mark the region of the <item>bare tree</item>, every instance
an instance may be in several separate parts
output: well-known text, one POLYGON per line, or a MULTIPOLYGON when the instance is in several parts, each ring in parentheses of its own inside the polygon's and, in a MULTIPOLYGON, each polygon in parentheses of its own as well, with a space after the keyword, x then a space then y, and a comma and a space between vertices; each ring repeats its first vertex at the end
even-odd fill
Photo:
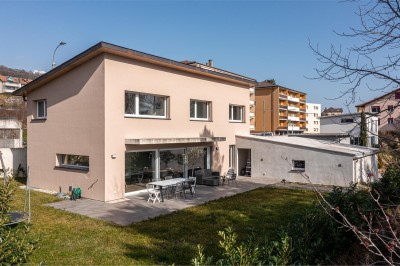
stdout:
POLYGON ((400 2, 397 0, 372 0, 365 2, 361 0, 357 15, 360 21, 359 27, 350 27, 349 33, 336 33, 341 36, 354 39, 355 45, 346 48, 331 46, 329 52, 324 52, 317 46, 310 45, 310 47, 323 67, 315 69, 317 74, 317 79, 323 79, 335 82, 340 82, 347 85, 347 87, 338 98, 348 95, 352 96, 350 103, 354 103, 356 96, 356 89, 361 86, 369 86, 370 80, 380 81, 380 87, 373 90, 382 89, 394 87, 400 84, 398 70, 400 66, 400 54, 398 50, 400 47, 400 2))

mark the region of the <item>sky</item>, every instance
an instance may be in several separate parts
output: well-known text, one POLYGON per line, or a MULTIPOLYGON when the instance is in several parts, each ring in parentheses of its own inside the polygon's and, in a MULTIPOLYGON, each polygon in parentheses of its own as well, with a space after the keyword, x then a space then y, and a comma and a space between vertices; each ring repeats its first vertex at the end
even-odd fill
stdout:
MULTIPOLYGON (((58 44, 62 41, 68 43, 58 48, 55 57, 56 65, 60 64, 99 42, 103 41, 128 48, 178 61, 191 60, 206 63, 210 58, 215 62, 213 66, 262 81, 268 79, 275 79, 276 83, 289 88, 307 93, 307 102, 320 103, 323 107, 343 107, 346 112, 356 110, 345 107, 348 97, 334 100, 347 88, 344 84, 312 79, 316 74, 314 69, 322 67, 309 47, 310 43, 325 51, 330 49, 331 44, 349 46, 354 40, 338 36, 335 32, 347 32, 350 26, 358 26, 359 20, 355 14, 358 3, 329 0, 304 1, 300 0, 284 1, 261 0, 257 1, 182 1, 128 1, 15 1, 0 0, 1 6, 2 35, 0 39, 0 65, 19 69, 47 71, 51 69, 53 53, 58 44)), ((360 86, 356 103, 369 100, 383 93, 360 86)))

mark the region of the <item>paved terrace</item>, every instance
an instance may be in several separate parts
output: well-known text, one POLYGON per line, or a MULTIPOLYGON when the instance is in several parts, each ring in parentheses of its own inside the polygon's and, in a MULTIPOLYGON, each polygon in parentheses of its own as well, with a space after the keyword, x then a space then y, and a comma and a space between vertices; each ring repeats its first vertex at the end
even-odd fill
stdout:
MULTIPOLYGON (((164 202, 147 202, 148 195, 147 191, 128 196, 124 199, 106 203, 104 202, 87 199, 82 199, 74 201, 66 200, 50 204, 48 206, 91 217, 108 221, 120 225, 125 226, 137 222, 145 220, 162 215, 168 214, 178 210, 198 205, 221 198, 231 196, 258 188, 272 185, 283 188, 289 188, 291 184, 280 184, 281 179, 263 178, 238 177, 237 181, 238 187, 235 183, 225 184, 221 186, 206 186, 200 185, 196 186, 196 191, 193 197, 190 194, 186 195, 186 199, 182 197, 169 199, 165 199, 164 202)), ((308 189, 303 185, 298 185, 294 188, 302 189, 308 189)))

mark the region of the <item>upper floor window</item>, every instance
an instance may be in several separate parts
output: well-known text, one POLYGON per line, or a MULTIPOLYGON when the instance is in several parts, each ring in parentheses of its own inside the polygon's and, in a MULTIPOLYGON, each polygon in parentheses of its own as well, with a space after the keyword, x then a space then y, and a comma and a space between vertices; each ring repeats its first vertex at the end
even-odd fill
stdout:
POLYGON ((318 121, 314 121, 314 124, 318 124, 318 121))
POLYGON ((371 112, 374 113, 379 113, 380 111, 380 106, 372 106, 371 108, 371 112))
POLYGON ((229 105, 229 121, 236 122, 243 122, 244 120, 244 106, 236 105, 229 105))
POLYGON ((389 124, 394 124, 394 122, 393 118, 389 118, 387 119, 388 123, 389 124))
POLYGON ((400 92, 396 92, 395 95, 395 99, 400 99, 400 92))
POLYGON ((314 110, 318 110, 318 106, 314 106, 314 110))
POLYGON ((147 94, 132 92, 125 92, 125 117, 148 117, 167 118, 167 102, 168 96, 161 96, 157 95, 147 94))
POLYGON ((392 105, 388 105, 387 111, 388 109, 389 112, 393 112, 394 108, 394 106, 392 105))
POLYGON ((47 117, 47 101, 45 100, 37 100, 36 103, 36 119, 46 119, 47 117))
POLYGON ((318 117, 318 114, 316 113, 314 113, 314 117, 318 117))
POLYGON ((191 100, 190 103, 190 118, 194 120, 210 120, 211 118, 211 103, 206 101, 191 100))

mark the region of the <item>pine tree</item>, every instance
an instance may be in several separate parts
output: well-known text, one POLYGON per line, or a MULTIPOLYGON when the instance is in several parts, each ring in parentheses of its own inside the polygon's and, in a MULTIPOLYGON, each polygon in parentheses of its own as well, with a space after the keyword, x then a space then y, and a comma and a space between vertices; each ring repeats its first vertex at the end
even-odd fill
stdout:
POLYGON ((360 145, 363 146, 368 146, 367 129, 366 116, 364 112, 364 110, 361 114, 361 118, 360 133, 360 145))

